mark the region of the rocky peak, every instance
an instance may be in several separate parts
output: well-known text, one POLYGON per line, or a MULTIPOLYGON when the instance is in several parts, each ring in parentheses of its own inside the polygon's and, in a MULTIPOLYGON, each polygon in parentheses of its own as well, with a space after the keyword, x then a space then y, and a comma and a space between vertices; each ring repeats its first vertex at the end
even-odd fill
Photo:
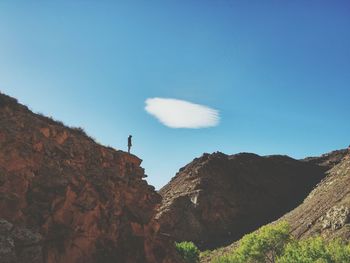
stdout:
POLYGON ((228 155, 218 152, 211 154, 204 154, 179 170, 173 179, 158 192, 163 196, 163 201, 157 217, 161 225, 161 231, 174 236, 176 240, 189 240, 193 241, 203 248, 212 248, 240 238, 243 234, 255 229, 261 225, 276 219, 280 216, 297 206, 323 177, 325 169, 315 164, 299 161, 286 156, 267 156, 263 157, 252 153, 242 153, 234 155, 228 155))

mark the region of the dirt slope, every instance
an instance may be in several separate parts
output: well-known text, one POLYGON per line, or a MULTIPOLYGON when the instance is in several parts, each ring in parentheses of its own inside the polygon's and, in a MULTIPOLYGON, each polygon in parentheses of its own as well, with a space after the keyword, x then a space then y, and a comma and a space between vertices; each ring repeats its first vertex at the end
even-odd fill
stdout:
POLYGON ((288 221, 292 228, 292 233, 299 238, 303 238, 308 236, 320 234, 327 239, 331 239, 337 237, 341 238, 345 240, 350 240, 350 151, 347 149, 328 154, 321 157, 322 163, 325 156, 333 157, 336 152, 338 157, 334 165, 327 173, 327 177, 320 182, 317 186, 307 197, 301 205, 280 219, 288 221), (338 154, 341 152, 342 156, 338 154))

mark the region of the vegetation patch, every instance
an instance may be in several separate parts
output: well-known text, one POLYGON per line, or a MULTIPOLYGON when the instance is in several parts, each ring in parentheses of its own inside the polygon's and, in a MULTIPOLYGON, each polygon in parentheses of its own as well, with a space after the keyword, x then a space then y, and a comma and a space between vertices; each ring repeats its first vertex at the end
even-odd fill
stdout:
POLYGON ((199 261, 199 254, 200 252, 193 242, 183 241, 185 242, 175 243, 176 247, 176 249, 178 252, 182 257, 186 263, 195 263, 199 261))
POLYGON ((278 223, 280 224, 264 226, 257 231, 244 236, 241 240, 237 248, 225 255, 216 258, 211 262, 216 263, 245 263, 249 262, 253 263, 289 263, 293 262, 304 263, 311 263, 315 262, 324 263, 345 263, 350 262, 350 244, 337 240, 327 241, 320 237, 313 237, 303 240, 297 240, 289 234, 289 225, 285 222, 278 223))

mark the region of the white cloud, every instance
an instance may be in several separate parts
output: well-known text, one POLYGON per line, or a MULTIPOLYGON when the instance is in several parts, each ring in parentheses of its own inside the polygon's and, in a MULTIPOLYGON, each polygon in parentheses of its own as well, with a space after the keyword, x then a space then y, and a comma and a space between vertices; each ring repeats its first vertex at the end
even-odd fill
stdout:
POLYGON ((206 106, 201 105, 182 100, 166 98, 149 98, 145 101, 146 105, 145 110, 150 114, 157 118, 162 124, 171 128, 199 128, 212 127, 218 125, 220 117, 219 116, 219 111, 206 106))

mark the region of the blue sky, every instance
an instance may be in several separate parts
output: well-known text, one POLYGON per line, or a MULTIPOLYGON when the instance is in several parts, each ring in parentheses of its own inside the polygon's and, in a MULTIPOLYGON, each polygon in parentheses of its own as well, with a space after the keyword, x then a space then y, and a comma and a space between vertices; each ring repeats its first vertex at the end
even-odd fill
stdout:
POLYGON ((296 158, 319 154, 349 145, 350 123, 350 6, 349 1, 162 1, 0 1, 0 90, 17 98, 36 112, 41 112, 72 126, 81 126, 100 143, 126 150, 127 135, 133 134, 134 144, 132 151, 143 159, 149 183, 161 188, 184 165, 204 152, 220 151, 229 154, 245 151, 261 154, 286 154, 296 158), (145 99, 155 97, 179 99, 207 106, 220 111, 220 124, 214 127, 199 129, 177 129, 166 127, 145 111, 145 99))

